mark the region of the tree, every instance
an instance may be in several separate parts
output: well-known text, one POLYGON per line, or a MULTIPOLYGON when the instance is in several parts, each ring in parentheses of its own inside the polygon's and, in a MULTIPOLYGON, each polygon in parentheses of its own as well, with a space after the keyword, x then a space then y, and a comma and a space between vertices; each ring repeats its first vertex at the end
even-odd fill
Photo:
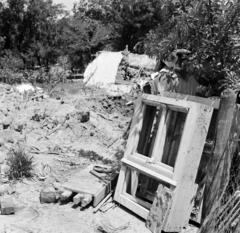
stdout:
POLYGON ((3 55, 5 54, 4 50, 10 50, 17 55, 21 57, 26 66, 29 62, 33 65, 37 62, 40 65, 44 65, 49 66, 50 63, 54 63, 59 54, 57 42, 56 25, 59 15, 64 13, 62 5, 53 4, 52 0, 7 0, 7 4, 1 7, 0 15, 2 20, 0 22, 0 38, 4 38, 3 55))
POLYGON ((147 53, 151 55, 157 55, 160 60, 169 59, 169 54, 176 49, 186 49, 191 51, 191 55, 187 59, 188 67, 190 62, 193 67, 194 67, 193 72, 198 72, 199 76, 202 76, 209 81, 211 88, 213 88, 219 85, 219 79, 222 82, 227 81, 229 72, 233 72, 239 76, 239 63, 240 59, 239 54, 239 48, 240 10, 240 1, 213 0, 189 1, 176 0, 172 3, 166 0, 165 10, 172 13, 168 14, 164 21, 156 29, 149 32, 145 41, 147 53), (174 7, 173 11, 168 9, 174 7))

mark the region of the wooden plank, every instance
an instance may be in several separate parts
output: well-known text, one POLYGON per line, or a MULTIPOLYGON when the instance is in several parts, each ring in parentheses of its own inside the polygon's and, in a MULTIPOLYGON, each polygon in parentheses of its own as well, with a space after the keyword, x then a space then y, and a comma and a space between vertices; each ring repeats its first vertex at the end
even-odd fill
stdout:
POLYGON ((151 95, 147 94, 143 94, 142 96, 142 100, 143 102, 153 106, 158 106, 163 104, 168 105, 169 109, 172 105, 173 106, 180 109, 179 110, 180 112, 182 108, 183 110, 181 111, 186 112, 184 109, 189 109, 191 103, 195 104, 192 102, 190 102, 182 100, 177 99, 169 98, 162 96, 151 95))
POLYGON ((138 185, 138 180, 139 172, 138 172, 135 170, 131 170, 131 194, 134 198, 135 197, 138 185))
POLYGON ((128 194, 129 193, 122 193, 122 196, 126 197, 126 198, 135 202, 145 208, 149 210, 150 210, 152 205, 149 203, 141 199, 128 194))
POLYGON ((143 118, 144 114, 143 110, 142 95, 140 94, 137 99, 135 108, 134 115, 130 129, 129 135, 127 143, 125 152, 124 157, 126 157, 132 154, 137 148, 138 143, 143 122, 143 118))
POLYGON ((133 212, 138 214, 138 215, 144 219, 148 219, 147 218, 149 211, 149 210, 135 202, 135 201, 128 199, 126 196, 122 195, 121 194, 119 203, 124 206, 126 207, 133 212))
POLYGON ((198 103, 206 105, 214 108, 215 109, 219 109, 220 100, 218 99, 213 99, 205 98, 189 95, 179 93, 171 92, 164 92, 161 94, 165 97, 173 98, 179 100, 184 100, 198 103))
POLYGON ((155 141, 151 157, 151 159, 153 162, 153 163, 157 161, 161 161, 162 156, 165 142, 166 132, 166 123, 167 107, 164 105, 162 105, 162 109, 160 121, 158 127, 155 141))
MULTIPOLYGON (((149 153, 148 157, 150 157, 151 159, 153 152, 152 154, 153 150, 156 140, 156 138, 160 122, 161 118, 161 114, 163 109, 162 108, 158 108, 159 110, 156 115, 153 123, 155 124, 153 124, 152 135, 151 140, 149 153)), ((151 160, 152 162, 152 159, 151 160)))
POLYGON ((115 189, 113 189, 99 204, 94 208, 93 213, 96 213, 102 206, 112 195, 113 194, 115 189))
POLYGON ((105 180, 105 184, 101 189, 100 188, 98 192, 93 195, 93 205, 94 207, 98 205, 105 197, 108 193, 116 187, 117 182, 118 178, 118 174, 117 173, 113 175, 110 180, 105 180))
POLYGON ((161 233, 165 222, 168 216, 169 210, 171 206, 172 200, 172 191, 160 184, 159 183, 158 189, 155 196, 153 203, 146 221, 146 226, 151 232, 156 233, 161 233))
POLYGON ((221 96, 221 100, 220 104, 216 134, 215 145, 214 150, 209 162, 208 171, 206 178, 205 185, 206 185, 204 195, 203 209, 202 214, 202 225, 200 231, 201 233, 210 232, 208 227, 215 227, 216 223, 216 216, 218 213, 216 210, 216 206, 223 196, 228 184, 230 175, 230 170, 232 159, 233 154, 235 151, 238 144, 239 137, 240 131, 240 118, 239 105, 236 104, 237 96, 234 91, 228 89, 223 92, 221 96))
POLYGON ((142 128, 138 145, 137 152, 146 156, 148 156, 148 154, 149 148, 148 150, 149 145, 150 141, 149 143, 151 132, 151 131, 156 112, 156 108, 151 106, 146 106, 146 110, 144 116, 143 124, 142 128))
POLYGON ((176 161, 179 148, 182 137, 181 138, 183 130, 186 120, 184 115, 178 112, 176 122, 174 129, 173 135, 172 138, 172 142, 170 148, 170 149, 167 160, 167 164, 173 167, 175 166, 175 163, 176 161))
MULTIPOLYGON (((182 112, 186 113, 188 112, 188 108, 187 107, 183 107, 171 104, 168 104, 168 108, 174 111, 182 112)), ((155 107, 161 107, 162 103, 157 101, 147 100, 149 99, 143 99, 143 103, 145 103, 147 105, 155 107)), ((167 102, 169 102, 168 100, 167 102)))
POLYGON ((134 155, 128 158, 128 160, 138 164, 144 167, 151 169, 156 172, 161 173, 167 177, 170 178, 174 177, 173 176, 173 168, 169 166, 162 163, 155 163, 150 160, 147 158, 144 159, 144 158, 137 156, 137 155, 135 152, 134 155))
POLYGON ((158 180, 160 180, 167 183, 172 185, 175 186, 177 185, 177 182, 175 180, 168 178, 165 176, 151 170, 151 169, 145 167, 147 166, 142 166, 138 164, 127 159, 123 158, 122 161, 122 162, 131 167, 134 169, 135 169, 142 173, 154 178, 158 180))
MULTIPOLYGON (((162 160, 162 163, 168 165, 171 163, 168 161, 172 161, 171 155, 169 158, 169 156, 170 152, 173 145, 172 145, 175 138, 174 139, 174 134, 177 124, 176 125, 177 119, 177 117, 179 113, 174 111, 171 111, 171 115, 169 123, 168 130, 166 138, 162 160)), ((172 169, 173 172, 173 167, 171 167, 172 169)))
POLYGON ((91 202, 93 197, 91 197, 93 196, 89 194, 85 194, 84 197, 81 202, 81 207, 86 207, 89 203, 90 205, 90 201, 91 202))
POLYGON ((91 174, 90 172, 93 168, 94 164, 92 164, 85 169, 79 172, 72 175, 68 181, 62 184, 62 187, 73 192, 80 193, 84 193, 93 195, 99 191, 104 185, 104 183, 103 182, 99 182, 99 178, 96 177, 91 174))
POLYGON ((164 231, 169 232, 178 232, 182 230, 185 225, 185 223, 189 218, 189 206, 191 203, 191 197, 192 191, 195 187, 195 181, 200 160, 203 150, 212 114, 214 108, 199 104, 192 103, 193 105, 190 109, 186 121, 180 145, 174 172, 173 179, 179 182, 173 194, 174 196, 171 209, 170 210, 168 218, 163 228, 164 231))
POLYGON ((122 164, 121 167, 118 180, 117 183, 117 184, 114 196, 114 200, 119 203, 120 203, 120 196, 122 192, 123 188, 123 186, 125 178, 127 167, 125 164, 122 164))
POLYGON ((189 216, 189 218, 186 218, 185 221, 184 227, 187 227, 189 224, 189 219, 191 215, 193 209, 194 203, 194 201, 198 187, 198 185, 196 184, 194 184, 192 190, 191 188, 192 193, 191 191, 191 197, 190 201, 191 201, 189 205, 187 216, 189 216))
MULTIPOLYGON (((137 159, 141 160, 141 162, 147 163, 152 160, 148 160, 150 159, 148 158, 147 157, 137 153, 133 153, 131 157, 127 158, 131 160, 132 159, 137 159)), ((167 171, 169 171, 169 175, 172 176, 173 172, 173 167, 171 167, 165 164, 160 162, 155 162, 157 163, 152 163, 154 167, 154 165, 156 165, 167 171)))
POLYGON ((125 174, 125 178, 123 184, 122 193, 124 193, 130 190, 128 190, 130 179, 131 170, 128 166, 125 174))

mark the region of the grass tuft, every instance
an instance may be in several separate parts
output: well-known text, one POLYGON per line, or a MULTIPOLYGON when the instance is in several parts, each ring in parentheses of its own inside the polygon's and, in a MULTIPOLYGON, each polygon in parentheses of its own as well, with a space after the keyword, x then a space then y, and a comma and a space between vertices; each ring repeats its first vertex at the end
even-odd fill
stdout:
POLYGON ((33 177, 34 171, 33 156, 29 156, 26 152, 25 149, 19 146, 17 146, 9 151, 9 155, 7 159, 7 163, 9 167, 7 174, 10 180, 17 179, 25 178, 29 178, 33 177))

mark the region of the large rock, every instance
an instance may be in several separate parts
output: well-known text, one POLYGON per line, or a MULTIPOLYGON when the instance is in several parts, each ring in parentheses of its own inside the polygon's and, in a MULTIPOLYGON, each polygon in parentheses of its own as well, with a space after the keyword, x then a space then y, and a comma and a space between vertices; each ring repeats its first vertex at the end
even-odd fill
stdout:
POLYGON ((55 187, 48 186, 50 187, 47 187, 43 188, 41 192, 40 193, 40 201, 42 204, 45 203, 52 203, 56 202, 56 192, 54 188, 55 187))

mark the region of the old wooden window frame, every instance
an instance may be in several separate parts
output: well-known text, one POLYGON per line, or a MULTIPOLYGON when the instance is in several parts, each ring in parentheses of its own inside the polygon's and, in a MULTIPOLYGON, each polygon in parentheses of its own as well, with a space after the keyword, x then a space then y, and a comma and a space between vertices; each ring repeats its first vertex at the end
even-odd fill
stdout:
MULTIPOLYGON (((114 199, 121 204, 136 213, 143 218, 147 218, 151 204, 140 199, 135 196, 138 180, 139 172, 165 183, 169 184, 169 188, 174 191, 174 195, 180 197, 175 197, 172 203, 172 211, 177 211, 180 208, 175 208, 178 202, 182 199, 183 205, 187 204, 181 214, 190 215, 189 201, 193 196, 196 189, 194 181, 206 138, 213 110, 214 108, 203 104, 184 100, 152 95, 144 94, 139 96, 136 105, 134 115, 124 156, 117 186, 115 193, 114 199), (185 124, 174 168, 160 162, 164 144, 161 140, 162 135, 166 132, 166 111, 163 111, 159 124, 156 141, 160 143, 155 143, 152 155, 150 159, 136 152, 145 115, 146 105, 155 106, 176 111, 187 113, 185 124), (126 189, 129 181, 131 184, 131 196, 126 189), (193 139, 196 133, 197 140, 193 139), (182 189, 186 189, 184 194, 182 189), (184 180, 184 176, 188 177, 184 180)), ((177 230, 178 223, 183 220, 180 216, 177 216, 181 220, 177 220, 175 225, 171 223, 177 215, 171 212, 166 223, 166 230, 177 230)))

